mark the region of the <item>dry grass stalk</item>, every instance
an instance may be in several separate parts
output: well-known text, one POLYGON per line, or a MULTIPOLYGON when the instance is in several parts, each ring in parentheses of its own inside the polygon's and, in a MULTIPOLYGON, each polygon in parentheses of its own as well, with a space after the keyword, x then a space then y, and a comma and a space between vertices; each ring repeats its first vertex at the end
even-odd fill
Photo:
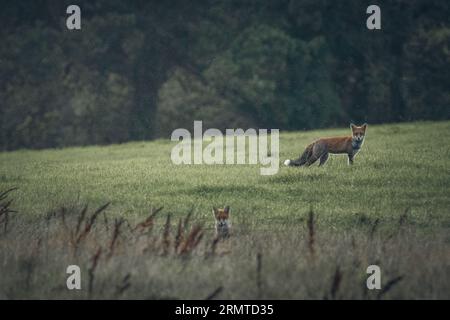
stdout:
POLYGON ((179 254, 181 255, 185 255, 191 252, 197 247, 201 240, 203 236, 203 234, 202 227, 199 225, 195 225, 191 230, 183 242, 180 246, 179 254))
POLYGON ((81 225, 85 218, 87 211, 88 207, 87 203, 80 212, 80 213, 77 220, 77 224, 75 230, 75 234, 78 234, 80 230, 81 225))
POLYGON ((221 286, 219 287, 213 291, 210 295, 207 296, 205 300, 212 300, 216 298, 223 290, 223 287, 221 286))
POLYGON ((404 276, 399 276, 397 277, 396 277, 387 282, 387 284, 383 286, 383 287, 380 291, 377 296, 377 299, 381 299, 383 295, 390 291, 390 290, 404 278, 404 276))
POLYGON ((116 287, 116 294, 115 292, 116 297, 118 297, 122 295, 125 291, 131 287, 130 278, 131 278, 131 274, 129 273, 122 279, 122 283, 116 287))
POLYGON ((109 223, 105 210, 103 213, 103 220, 106 231, 107 232, 109 232, 109 223))
POLYGON ((311 255, 312 256, 314 256, 315 250, 314 246, 315 238, 314 218, 314 213, 312 209, 312 207, 309 212, 307 224, 308 232, 308 248, 311 255))
POLYGON ((187 231, 188 227, 188 225, 192 216, 193 212, 193 209, 191 209, 188 213, 184 220, 183 225, 184 231, 187 231))
POLYGON ((103 248, 99 247, 96 252, 91 259, 92 263, 90 268, 88 270, 88 278, 89 276, 88 285, 88 296, 90 297, 92 296, 93 288, 95 273, 96 268, 97 268, 100 257, 101 257, 102 249, 103 248))
POLYGON ((9 214, 13 213, 17 213, 17 211, 11 209, 10 207, 13 201, 12 199, 10 200, 6 200, 8 196, 9 193, 18 189, 19 188, 12 188, 0 193, 0 224, 4 224, 4 233, 6 234, 8 228, 9 218, 9 214))
POLYGON ((152 211, 149 217, 143 221, 139 223, 134 227, 132 231, 139 231, 142 233, 147 230, 148 230, 154 226, 154 219, 157 213, 161 211, 164 208, 162 207, 159 208, 153 211, 153 209, 150 211, 152 211))
POLYGON ((120 229, 125 220, 121 218, 119 219, 115 219, 114 226, 114 228, 112 238, 109 245, 109 250, 108 259, 111 258, 114 253, 114 251, 118 238, 120 235, 120 229))
POLYGON ((110 202, 109 202, 104 205, 98 208, 92 215, 89 220, 85 221, 85 225, 84 230, 76 234, 74 238, 75 238, 74 243, 76 249, 79 245, 82 240, 85 239, 90 232, 99 214, 102 212, 109 206, 110 202))
POLYGON ((170 212, 167 216, 165 225, 164 226, 162 242, 162 255, 166 255, 169 253, 170 241, 170 229, 171 223, 170 225, 171 217, 170 212))
POLYGON ((342 277, 343 275, 341 271, 339 266, 337 266, 334 274, 332 283, 330 291, 331 297, 332 299, 336 299, 336 296, 339 290, 340 286, 342 282, 342 277))
POLYGON ((2 201, 7 198, 9 193, 13 191, 18 190, 18 188, 16 187, 12 187, 14 188, 11 188, 7 190, 0 193, 0 201, 2 201))
POLYGON ((184 233, 182 223, 182 219, 180 218, 178 223, 177 232, 175 237, 174 248, 175 252, 178 252, 179 247, 182 242, 183 242, 184 238, 184 233))

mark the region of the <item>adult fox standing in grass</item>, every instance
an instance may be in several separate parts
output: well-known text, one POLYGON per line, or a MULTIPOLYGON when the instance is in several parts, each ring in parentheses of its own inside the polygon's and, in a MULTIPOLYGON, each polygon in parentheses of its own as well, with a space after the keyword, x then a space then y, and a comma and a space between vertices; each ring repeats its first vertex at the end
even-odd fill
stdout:
POLYGON ((287 166, 309 166, 316 162, 320 158, 319 166, 324 165, 328 158, 329 153, 336 154, 347 154, 349 164, 353 164, 354 158, 362 146, 367 128, 367 124, 363 124, 362 126, 357 126, 352 123, 350 127, 352 131, 352 136, 323 138, 319 139, 308 145, 302 155, 297 160, 287 160, 283 163, 287 166))

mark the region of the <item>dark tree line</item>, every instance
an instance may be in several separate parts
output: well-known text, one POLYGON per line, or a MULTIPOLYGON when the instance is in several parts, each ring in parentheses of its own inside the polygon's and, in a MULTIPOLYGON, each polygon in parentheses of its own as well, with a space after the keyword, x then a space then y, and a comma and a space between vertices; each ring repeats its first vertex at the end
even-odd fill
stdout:
POLYGON ((404 0, 380 1, 382 29, 370 31, 366 27, 368 1, 280 0, 125 1, 113 0, 91 1, 19 1, 3 0, 0 5, 1 36, 0 57, 0 133, 1 149, 61 147, 72 145, 103 144, 166 137, 177 127, 191 128, 194 120, 204 120, 204 127, 229 128, 279 128, 283 130, 295 130, 346 125, 350 121, 374 123, 450 119, 450 22, 450 5, 447 1, 431 0, 404 0), (66 7, 70 4, 80 5, 82 13, 82 30, 70 32, 66 27, 66 7))

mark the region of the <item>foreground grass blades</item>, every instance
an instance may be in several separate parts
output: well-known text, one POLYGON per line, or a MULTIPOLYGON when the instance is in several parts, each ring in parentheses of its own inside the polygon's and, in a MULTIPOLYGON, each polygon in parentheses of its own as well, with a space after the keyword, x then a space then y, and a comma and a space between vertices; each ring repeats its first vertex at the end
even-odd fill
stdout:
POLYGON ((232 237, 224 241, 219 241, 191 219, 189 214, 175 223, 171 223, 171 215, 159 210, 153 211, 139 223, 120 218, 109 219, 106 206, 90 211, 85 206, 80 208, 62 208, 48 214, 45 219, 30 219, 19 216, 10 217, 9 227, 1 232, 0 241, 2 268, 0 299, 44 298, 83 299, 215 299, 406 299, 448 299, 450 290, 448 268, 450 264, 448 234, 441 230, 429 236, 418 232, 404 218, 392 224, 389 234, 378 229, 379 221, 364 222, 364 227, 358 224, 355 230, 343 233, 316 227, 314 211, 310 211, 305 222, 266 232, 244 225, 237 229, 232 237), (81 290, 68 290, 66 286, 66 267, 73 264, 81 266, 81 290), (379 265, 382 272, 382 290, 367 290, 367 267, 373 264, 379 265))

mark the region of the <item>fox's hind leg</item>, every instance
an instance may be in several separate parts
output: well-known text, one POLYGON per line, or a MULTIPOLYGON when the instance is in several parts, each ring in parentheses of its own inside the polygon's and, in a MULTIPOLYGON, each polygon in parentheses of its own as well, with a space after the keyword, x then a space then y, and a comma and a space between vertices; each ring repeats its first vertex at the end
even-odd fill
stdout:
POLYGON ((328 153, 326 147, 321 143, 317 143, 313 145, 312 151, 307 160, 305 165, 308 166, 312 165, 313 164, 320 158, 324 155, 328 153))
POLYGON ((320 158, 319 166, 321 166, 325 164, 328 159, 329 153, 327 152, 325 152, 320 158))
POLYGON ((317 161, 319 157, 312 155, 306 162, 305 166, 307 166, 307 167, 313 164, 317 161))

